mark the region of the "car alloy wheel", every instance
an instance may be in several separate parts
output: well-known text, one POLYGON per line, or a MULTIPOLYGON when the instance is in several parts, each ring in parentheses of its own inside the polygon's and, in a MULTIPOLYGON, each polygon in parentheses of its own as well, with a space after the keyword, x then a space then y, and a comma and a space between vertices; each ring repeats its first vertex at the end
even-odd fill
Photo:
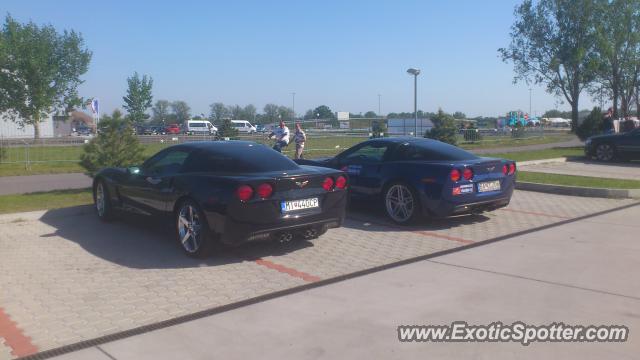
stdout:
POLYGON ((605 161, 610 161, 613 159, 614 155, 614 150, 612 146, 608 144, 601 144, 597 146, 596 151, 596 157, 598 160, 605 161))
POLYGON ((103 186, 102 182, 99 182, 96 187, 95 204, 97 212, 99 217, 104 217, 105 213, 106 205, 104 186, 103 186))
POLYGON ((178 237, 185 251, 192 254, 197 252, 202 244, 202 223, 197 211, 192 204, 186 203, 180 209, 178 216, 178 237))
POLYGON ((407 186, 400 184, 394 184, 387 191, 385 197, 386 210, 389 217, 396 222, 401 223, 406 223, 412 218, 416 207, 414 197, 411 191, 407 186))

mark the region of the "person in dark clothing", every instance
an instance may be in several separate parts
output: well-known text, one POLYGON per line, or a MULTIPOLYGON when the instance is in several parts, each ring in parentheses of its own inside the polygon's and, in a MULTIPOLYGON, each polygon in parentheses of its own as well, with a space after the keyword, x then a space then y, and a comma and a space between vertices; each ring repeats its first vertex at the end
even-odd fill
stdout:
POLYGON ((603 119, 603 133, 607 134, 612 133, 614 129, 613 122, 613 109, 609 108, 603 119))

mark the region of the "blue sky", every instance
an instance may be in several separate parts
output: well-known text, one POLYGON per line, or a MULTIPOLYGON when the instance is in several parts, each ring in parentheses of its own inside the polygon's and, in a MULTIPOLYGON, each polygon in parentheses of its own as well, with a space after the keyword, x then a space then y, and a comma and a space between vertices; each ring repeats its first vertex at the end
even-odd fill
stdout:
MULTIPOLYGON (((9 13, 21 22, 31 20, 40 24, 49 23, 60 29, 73 29, 82 33, 94 55, 80 92, 83 97, 99 97, 103 111, 121 107, 126 88, 126 78, 136 71, 154 78, 154 99, 186 100, 195 114, 208 113, 208 104, 215 102, 244 105, 251 103, 261 109, 267 102, 291 106, 294 91, 297 114, 325 103, 334 111, 364 112, 378 109, 378 94, 382 94, 382 113, 413 111, 413 80, 405 71, 410 67, 422 69, 418 85, 418 108, 433 111, 440 107, 449 112, 462 111, 471 116, 494 116, 512 109, 529 110, 529 86, 523 84, 513 85, 512 65, 501 62, 496 49, 507 45, 514 6, 520 1, 435 1, 241 1, 109 1, 105 2, 2 0, 0 14, 9 13)), ((533 86, 533 112, 541 113, 550 108, 569 109, 568 105, 545 93, 543 88, 533 86)), ((592 106, 585 93, 581 108, 592 106)))

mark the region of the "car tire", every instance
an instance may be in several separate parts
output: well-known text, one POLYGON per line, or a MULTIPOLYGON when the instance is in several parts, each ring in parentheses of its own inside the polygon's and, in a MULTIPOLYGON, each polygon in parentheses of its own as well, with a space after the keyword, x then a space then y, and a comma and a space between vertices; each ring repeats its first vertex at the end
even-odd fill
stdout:
POLYGON ((403 182, 395 182, 388 185, 383 193, 383 201, 385 212, 388 218, 398 225, 408 225, 413 223, 420 217, 421 211, 420 201, 416 191, 409 185, 403 182))
POLYGON ((100 179, 95 182, 93 190, 94 208, 100 220, 107 222, 114 220, 115 216, 115 211, 110 197, 108 188, 104 180, 100 179))
POLYGON ((596 159, 600 161, 607 162, 614 160, 615 156, 615 150, 614 146, 608 143, 603 143, 596 146, 595 153, 596 159))
POLYGON ((191 257, 198 258, 204 258, 210 255, 214 250, 216 241, 214 240, 205 216, 200 207, 196 202, 190 199, 186 199, 179 203, 174 214, 174 219, 176 239, 178 243, 186 254, 191 257))

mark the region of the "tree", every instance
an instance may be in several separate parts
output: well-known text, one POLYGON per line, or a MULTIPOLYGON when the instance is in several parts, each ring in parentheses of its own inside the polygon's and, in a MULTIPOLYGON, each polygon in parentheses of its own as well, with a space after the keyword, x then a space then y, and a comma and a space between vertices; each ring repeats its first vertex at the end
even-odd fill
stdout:
POLYGON ((132 123, 124 119, 120 111, 116 110, 109 116, 103 116, 100 121, 98 135, 84 146, 84 151, 81 157, 81 166, 85 168, 90 176, 94 176, 101 168, 108 167, 126 167, 136 165, 142 162, 144 149, 134 134, 132 123))
POLYGON ((514 82, 523 81, 528 84, 532 81, 537 84, 545 84, 548 92, 557 96, 564 96, 572 109, 572 129, 576 130, 578 119, 578 110, 580 94, 594 80, 597 63, 597 56, 595 52, 596 37, 594 24, 598 19, 596 0, 540 0, 534 5, 532 0, 525 0, 521 5, 517 6, 514 12, 516 19, 511 28, 511 42, 508 48, 499 49, 504 62, 513 62, 515 74, 514 82))
POLYGON ((377 114, 373 111, 367 111, 364 115, 365 118, 373 118, 377 117, 377 114))
POLYGON ((213 123, 220 124, 221 120, 229 116, 227 109, 227 107, 223 104, 225 103, 217 102, 209 105, 210 109, 210 113, 209 118, 213 123))
POLYGON ((161 124, 166 124, 169 116, 170 109, 170 102, 166 100, 157 100, 152 109, 153 116, 152 119, 154 123, 161 124))
POLYGON ((145 113, 152 105, 152 94, 153 78, 143 74, 142 79, 136 71, 133 76, 127 79, 128 86, 127 95, 123 97, 125 103, 123 106, 128 112, 130 120, 135 124, 138 125, 150 117, 145 113))
POLYGON ((263 110, 265 123, 274 123, 279 120, 278 119, 279 111, 279 106, 275 104, 269 103, 264 106, 263 110))
POLYGON ((614 118, 628 115, 635 90, 637 86, 640 67, 640 0, 614 0, 612 1, 599 1, 601 18, 596 24, 598 64, 597 78, 599 86, 592 87, 591 91, 594 96, 601 95, 604 90, 612 97, 614 118), (619 114, 619 103, 622 114, 619 114))
POLYGON ((227 119, 222 120, 221 124, 218 128, 218 136, 222 138, 226 137, 231 138, 237 137, 239 132, 238 129, 235 128, 231 122, 231 120, 227 118, 227 119))
POLYGON ((229 114, 231 114, 232 119, 237 120, 245 120, 244 117, 243 109, 242 107, 238 105, 233 105, 235 106, 230 106, 227 110, 229 114))
POLYGON ((437 140, 454 145, 456 145, 457 141, 457 129, 455 123, 455 119, 451 115, 446 113, 441 109, 439 109, 437 114, 430 119, 434 125, 432 129, 426 131, 424 137, 433 139, 437 140))
POLYGON ((603 116, 601 108, 595 106, 591 112, 580 125, 576 131, 576 135, 583 141, 591 136, 602 133, 603 125, 603 116))
POLYGON ((456 119, 466 119, 466 114, 459 111, 457 111, 452 114, 452 116, 456 119))
POLYGON ((246 105, 243 110, 244 116, 246 119, 247 120, 254 122, 255 122, 257 110, 255 106, 251 104, 247 105, 246 105))
POLYGON ((65 30, 59 34, 51 24, 41 27, 32 22, 21 24, 15 21, 11 16, 7 15, 4 25, 0 31, 0 110, 6 119, 16 122, 20 127, 33 126, 35 139, 40 137, 40 123, 43 118, 50 114, 57 108, 63 108, 72 99, 77 98, 77 88, 82 82, 79 77, 87 72, 92 54, 84 45, 84 41, 80 33, 65 30))
POLYGON ((288 121, 293 121, 294 115, 294 113, 292 109, 288 107, 284 106, 279 106, 278 109, 278 116, 279 120, 288 121))
POLYGON ((190 109, 189 105, 184 101, 175 101, 171 103, 171 107, 172 111, 175 116, 176 123, 181 124, 185 123, 191 118, 190 109))

